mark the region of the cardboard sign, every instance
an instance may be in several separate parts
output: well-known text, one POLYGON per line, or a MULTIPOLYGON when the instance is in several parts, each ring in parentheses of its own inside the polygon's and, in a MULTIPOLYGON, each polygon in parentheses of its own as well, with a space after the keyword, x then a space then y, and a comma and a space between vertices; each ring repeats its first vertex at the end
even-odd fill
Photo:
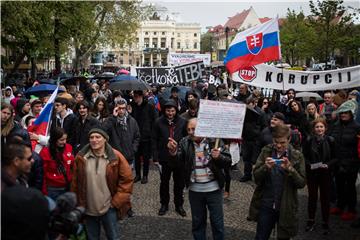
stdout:
POLYGON ((175 85, 182 84, 196 80, 201 80, 205 75, 205 68, 203 62, 196 62, 194 63, 188 64, 175 67, 160 67, 152 68, 150 67, 136 68, 138 79, 142 80, 150 84, 153 83, 164 85, 175 85))
POLYGON ((195 135, 201 137, 217 138, 230 139, 241 139, 242 132, 245 116, 246 108, 246 104, 228 102, 224 102, 207 100, 200 100, 200 105, 197 124, 195 132, 195 135))

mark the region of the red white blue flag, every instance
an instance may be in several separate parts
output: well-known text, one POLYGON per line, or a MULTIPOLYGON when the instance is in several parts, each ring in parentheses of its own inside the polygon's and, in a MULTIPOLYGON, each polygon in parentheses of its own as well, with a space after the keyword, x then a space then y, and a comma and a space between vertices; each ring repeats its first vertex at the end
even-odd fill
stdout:
POLYGON ((240 69, 252 66, 269 61, 281 59, 281 55, 279 34, 278 19, 276 18, 262 24, 248 29, 237 34, 234 39, 231 43, 225 58, 224 63, 230 74, 235 72, 240 69))
POLYGON ((28 131, 36 134, 39 135, 47 136, 49 130, 52 113, 54 105, 55 99, 57 95, 59 87, 57 87, 54 91, 44 107, 39 115, 36 119, 30 127, 29 125, 28 131))

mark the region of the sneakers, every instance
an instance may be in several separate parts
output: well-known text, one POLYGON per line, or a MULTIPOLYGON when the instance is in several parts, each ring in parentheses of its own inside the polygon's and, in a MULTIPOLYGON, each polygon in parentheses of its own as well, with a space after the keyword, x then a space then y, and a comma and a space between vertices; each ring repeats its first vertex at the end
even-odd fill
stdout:
POLYGON ((331 209, 330 207, 330 214, 337 215, 341 215, 343 213, 342 209, 336 207, 332 207, 331 209))
POLYGON ((308 232, 310 231, 311 233, 315 228, 315 221, 313 220, 308 220, 306 226, 305 231, 308 232))
POLYGON ((186 215, 186 212, 183 208, 182 206, 178 206, 180 207, 176 207, 175 210, 177 213, 183 217, 187 216, 186 215))
POLYGON ((145 184, 148 183, 148 177, 147 176, 143 176, 141 180, 141 184, 145 184))
POLYGON ((158 215, 161 216, 165 215, 168 210, 168 206, 166 205, 161 205, 161 208, 159 210, 158 215))
POLYGON ((239 181, 241 182, 245 182, 253 180, 251 179, 253 178, 246 176, 244 176, 241 178, 240 179, 239 181))
POLYGON ((344 221, 352 221, 356 220, 356 213, 352 212, 347 212, 349 211, 342 213, 341 215, 341 219, 344 221))

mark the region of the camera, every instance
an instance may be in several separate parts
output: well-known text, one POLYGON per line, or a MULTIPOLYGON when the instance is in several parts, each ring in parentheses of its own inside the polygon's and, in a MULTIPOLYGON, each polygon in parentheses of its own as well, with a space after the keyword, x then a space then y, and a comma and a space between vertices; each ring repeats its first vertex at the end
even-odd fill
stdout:
POLYGON ((281 159, 273 158, 274 161, 276 165, 282 165, 280 164, 284 161, 281 159))
POLYGON ((83 207, 76 207, 76 197, 75 193, 68 192, 59 196, 56 202, 56 207, 51 213, 49 225, 50 232, 57 233, 64 235, 68 237, 72 235, 76 236, 80 234, 82 229, 80 222, 84 214, 85 210, 83 207))

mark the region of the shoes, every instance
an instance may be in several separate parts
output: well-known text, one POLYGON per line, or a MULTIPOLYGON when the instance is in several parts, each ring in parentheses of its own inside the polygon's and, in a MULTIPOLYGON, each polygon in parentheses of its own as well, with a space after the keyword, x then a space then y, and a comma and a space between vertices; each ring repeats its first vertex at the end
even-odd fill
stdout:
POLYGON ((328 235, 329 233, 329 225, 327 223, 323 223, 322 226, 323 231, 323 235, 328 235))
POLYGON ((239 171, 239 169, 236 163, 235 165, 231 166, 231 170, 234 171, 239 171))
POLYGON ((356 213, 352 212, 344 212, 343 214, 342 212, 341 219, 344 221, 352 221, 356 220, 356 213))
POLYGON ((134 183, 139 182, 141 179, 141 177, 137 175, 134 179, 134 183))
POLYGON ((224 199, 228 199, 230 195, 230 193, 225 191, 223 195, 223 197, 224 199))
POLYGON ((176 207, 175 210, 177 213, 183 217, 187 216, 186 215, 186 212, 183 208, 182 206, 178 206, 180 207, 176 207))
POLYGON ((130 208, 127 213, 127 214, 129 218, 134 217, 135 214, 133 210, 131 209, 133 208, 130 208))
POLYGON ((244 176, 241 178, 240 179, 239 181, 241 182, 245 182, 253 180, 251 179, 253 178, 246 176, 244 176))
POLYGON ((351 227, 354 228, 360 228, 360 218, 356 220, 352 223, 351 222, 351 227))
POLYGON ((313 220, 308 220, 306 226, 305 231, 308 232, 310 231, 311 233, 315 228, 315 221, 313 220))
POLYGON ((161 208, 159 210, 158 215, 162 216, 165 215, 168 210, 168 206, 166 205, 161 205, 161 208))
POLYGON ((337 215, 341 215, 343 211, 342 210, 342 209, 336 207, 332 207, 331 209, 330 207, 330 214, 337 215))
POLYGON ((141 180, 141 184, 145 184, 148 183, 148 177, 147 176, 143 176, 141 180))

